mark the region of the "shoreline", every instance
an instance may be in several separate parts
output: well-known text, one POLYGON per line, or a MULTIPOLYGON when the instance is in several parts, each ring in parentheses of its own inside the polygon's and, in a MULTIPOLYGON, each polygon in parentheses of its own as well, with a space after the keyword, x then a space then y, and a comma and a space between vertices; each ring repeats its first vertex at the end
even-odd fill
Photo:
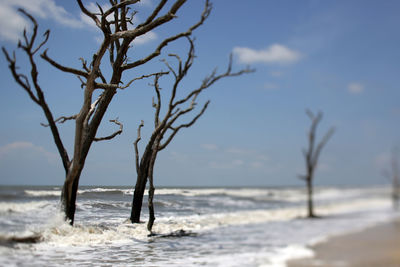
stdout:
POLYGON ((358 232, 340 235, 331 237, 327 240, 309 247, 314 253, 314 257, 295 259, 287 261, 287 267, 309 267, 316 266, 331 267, 336 266, 359 267, 374 267, 378 266, 393 267, 400 267, 400 219, 372 226, 358 232))

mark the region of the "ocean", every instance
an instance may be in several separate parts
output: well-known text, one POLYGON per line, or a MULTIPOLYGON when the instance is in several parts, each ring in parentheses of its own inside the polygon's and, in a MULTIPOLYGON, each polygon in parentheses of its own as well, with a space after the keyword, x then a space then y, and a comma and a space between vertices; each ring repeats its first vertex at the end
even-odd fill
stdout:
MULTIPOLYGON (((315 210, 320 219, 305 219, 306 209, 305 187, 250 188, 156 188, 154 203, 156 219, 153 229, 159 236, 147 236, 146 223, 132 224, 128 221, 133 192, 132 187, 81 187, 78 196, 74 228, 64 222, 59 208, 61 188, 56 186, 0 186, 0 266, 267 266, 284 267, 287 260, 300 257, 311 257, 313 253, 309 246, 335 235, 358 231, 370 226, 398 218, 399 214, 392 210, 389 187, 315 187, 315 210), (26 244, 11 242, 12 238, 32 236, 40 236, 40 243, 26 244), (162 236, 182 230, 190 235, 182 237, 170 237, 162 236)), ((142 220, 147 223, 147 204, 143 203, 142 220)))

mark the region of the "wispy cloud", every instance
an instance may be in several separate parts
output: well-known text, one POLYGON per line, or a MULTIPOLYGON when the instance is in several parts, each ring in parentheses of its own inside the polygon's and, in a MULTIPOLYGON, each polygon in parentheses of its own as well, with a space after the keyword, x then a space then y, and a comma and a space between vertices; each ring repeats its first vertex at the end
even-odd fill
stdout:
POLYGON ((140 5, 151 7, 153 6, 153 4, 152 0, 142 0, 139 2, 139 6, 140 5))
MULTIPOLYGON (((19 0, 0 0, 0 39, 7 41, 16 42, 21 38, 21 34, 24 28, 29 30, 31 26, 30 22, 21 13, 17 11, 18 8, 22 8, 35 17, 54 21, 59 24, 67 27, 74 28, 98 30, 92 19, 82 13, 76 16, 69 13, 61 6, 57 4, 55 0, 37 0, 33 1, 19 0)), ((151 31, 144 35, 138 37, 134 41, 136 45, 142 45, 155 40, 159 38, 156 33, 151 31)), ((94 2, 90 2, 85 5, 88 10, 94 13, 100 13, 98 6, 94 2)), ((152 6, 152 2, 149 0, 139 2, 144 6, 152 6)), ((112 6, 106 3, 101 6, 104 11, 108 9, 112 6)), ((98 43, 102 41, 101 37, 95 35, 95 39, 98 43)))
POLYGON ((211 151, 213 151, 218 150, 218 146, 215 144, 202 144, 201 147, 206 150, 211 151))
POLYGON ((360 94, 364 92, 364 85, 360 84, 362 83, 355 82, 351 82, 353 83, 348 84, 347 88, 349 93, 354 94, 360 94))
POLYGON ((251 48, 243 47, 235 47, 232 52, 237 56, 240 63, 248 63, 246 64, 255 63, 278 64, 291 64, 296 62, 300 60, 301 56, 299 52, 292 50, 285 46, 278 44, 274 44, 262 50, 256 50, 251 48))
POLYGON ((55 0, 37 0, 33 1, 19 0, 2 0, 0 3, 0 38, 8 41, 17 42, 24 27, 29 29, 30 25, 28 21, 22 14, 17 11, 17 8, 22 8, 34 16, 43 19, 51 19, 62 25, 75 28, 82 28, 83 26, 81 20, 74 17, 66 11, 63 7, 56 4, 55 0))
POLYGON ((274 83, 266 82, 265 84, 264 82, 263 88, 267 90, 275 90, 279 89, 279 86, 278 85, 274 83))
POLYGON ((142 45, 148 43, 157 39, 158 37, 156 33, 151 31, 143 35, 142 35, 138 37, 134 40, 134 43, 138 45, 142 45))
POLYGON ((25 153, 29 151, 39 154, 41 157, 45 157, 49 162, 53 162, 57 160, 57 155, 53 153, 48 151, 42 147, 41 146, 37 146, 30 142, 22 141, 17 141, 0 147, 0 159, 2 159, 6 157, 12 153, 18 152, 21 153, 25 153))

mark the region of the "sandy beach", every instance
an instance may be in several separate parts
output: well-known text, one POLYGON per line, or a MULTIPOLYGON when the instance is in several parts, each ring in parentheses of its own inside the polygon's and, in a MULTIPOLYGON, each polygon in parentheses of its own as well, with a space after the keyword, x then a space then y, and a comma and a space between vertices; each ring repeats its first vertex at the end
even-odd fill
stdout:
POLYGON ((400 267, 400 220, 375 226, 356 233, 341 236, 333 237, 327 241, 311 247, 316 254, 313 258, 301 259, 289 261, 287 267, 299 267, 322 266, 330 267, 337 266, 362 267, 378 267, 382 266, 389 267, 400 267))

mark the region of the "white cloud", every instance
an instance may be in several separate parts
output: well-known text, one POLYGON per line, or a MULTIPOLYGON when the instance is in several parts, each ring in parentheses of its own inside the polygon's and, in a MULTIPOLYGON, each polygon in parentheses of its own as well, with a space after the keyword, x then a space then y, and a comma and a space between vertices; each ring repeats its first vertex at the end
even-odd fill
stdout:
POLYGON ((266 82, 263 87, 264 89, 269 90, 274 90, 279 89, 279 86, 277 84, 273 83, 266 82))
POLYGON ((19 142, 14 142, 1 147, 0 148, 0 159, 2 159, 13 153, 17 152, 18 153, 26 153, 30 151, 31 152, 38 153, 41 157, 45 157, 49 162, 53 162, 57 160, 57 155, 44 149, 43 147, 34 145, 33 143, 24 141, 17 141, 19 142))
MULTIPOLYGON (((85 25, 97 30, 99 29, 96 25, 94 21, 89 17, 83 13, 80 13, 80 19, 85 25)), ((100 11, 98 7, 94 2, 90 2, 90 3, 85 5, 86 9, 95 14, 100 14, 100 12, 100 11)), ((107 3, 105 4, 100 5, 103 10, 104 11, 105 11, 111 8, 111 5, 107 3)), ((100 19, 100 15, 98 16, 100 19)), ((109 17, 110 16, 106 17, 109 18, 109 17)))
POLYGON ((28 26, 28 24, 27 20, 22 17, 18 14, 16 14, 15 10, 9 6, 1 4, 0 5, 0 24, 2 25, 0 28, 0 38, 4 40, 8 40, 10 41, 17 42, 23 29, 28 26))
POLYGON ((240 63, 251 63, 284 64, 289 64, 294 63, 300 60, 301 56, 299 52, 292 50, 282 45, 278 44, 274 44, 262 50, 257 50, 245 47, 234 47, 233 52, 238 58, 240 63))
POLYGON ((206 150, 213 151, 218 150, 218 146, 215 144, 202 144, 201 147, 206 150))
POLYGON ((349 93, 354 94, 359 94, 363 93, 364 89, 364 86, 360 83, 355 82, 348 84, 347 88, 349 93))
POLYGON ((153 4, 151 0, 142 0, 137 4, 150 7, 154 5, 153 4))
MULTIPOLYGON (((134 44, 138 45, 142 45, 148 43, 157 39, 158 37, 156 33, 152 31, 151 31, 143 35, 142 35, 138 37, 134 40, 134 44)), ((82 13, 80 15, 80 19, 85 25, 90 27, 90 28, 95 30, 99 30, 91 18, 82 13)), ((87 4, 86 8, 91 12, 95 13, 96 14, 100 13, 98 6, 94 3, 92 2, 88 4, 87 4)), ((103 40, 103 34, 99 34, 99 35, 95 37, 96 43, 101 44, 103 40)), ((104 10, 102 11, 108 10, 112 6, 108 4, 104 4, 100 7, 104 10)), ((139 20, 137 16, 133 16, 133 24, 140 24, 139 20)), ((140 3, 145 6, 150 6, 152 5, 150 1, 146 1, 145 0, 143 4, 142 1, 138 3, 140 3)), ((128 30, 130 30, 134 29, 134 25, 128 24, 128 30)), ((114 31, 114 26, 112 25, 110 30, 114 31)))
POLYGON ((143 35, 142 35, 136 38, 134 41, 135 44, 140 45, 145 44, 152 41, 156 40, 158 37, 156 33, 151 31, 143 35))
POLYGON ((17 8, 22 8, 35 17, 46 19, 51 19, 61 24, 69 27, 78 28, 83 27, 81 20, 75 18, 68 13, 62 6, 58 6, 54 0, 37 0, 33 1, 21 0, 2 0, 0 3, 0 38, 6 40, 16 42, 19 38, 24 28, 29 28, 30 24, 26 18, 21 13, 17 11, 17 8))

